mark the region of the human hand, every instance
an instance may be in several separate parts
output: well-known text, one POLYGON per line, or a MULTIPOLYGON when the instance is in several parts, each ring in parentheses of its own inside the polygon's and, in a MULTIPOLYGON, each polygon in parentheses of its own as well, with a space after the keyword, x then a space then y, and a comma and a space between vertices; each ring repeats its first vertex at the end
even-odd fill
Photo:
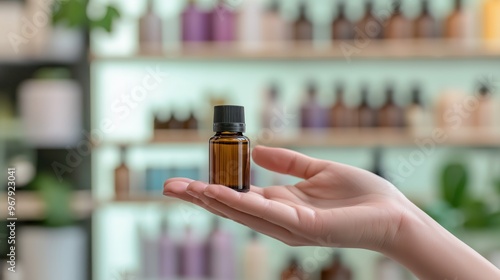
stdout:
POLYGON ((302 181, 294 185, 261 188, 252 186, 249 193, 239 193, 221 185, 211 185, 185 178, 175 178, 167 180, 164 185, 164 194, 191 202, 215 214, 235 221, 292 246, 309 246, 313 245, 343 247, 356 247, 382 251, 398 237, 398 231, 404 221, 411 203, 389 182, 367 171, 338 163, 311 158, 290 150, 257 146, 252 155, 255 163, 269 170, 302 178, 302 181))

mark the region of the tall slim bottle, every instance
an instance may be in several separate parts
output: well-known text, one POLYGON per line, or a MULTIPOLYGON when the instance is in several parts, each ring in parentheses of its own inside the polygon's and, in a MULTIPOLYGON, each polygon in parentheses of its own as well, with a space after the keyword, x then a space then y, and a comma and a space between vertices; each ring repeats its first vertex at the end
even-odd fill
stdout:
POLYGON ((208 270, 210 279, 227 280, 231 280, 236 279, 236 268, 233 238, 231 234, 220 227, 218 218, 215 218, 211 232, 208 238, 208 270))
POLYGON ((365 5, 365 13, 363 17, 356 23, 356 29, 355 39, 363 39, 367 37, 371 39, 383 39, 383 33, 382 26, 383 26, 373 13, 373 4, 372 0, 366 0, 365 5))
POLYGON ((211 29, 212 41, 217 42, 230 42, 235 40, 236 34, 236 20, 237 16, 228 2, 224 0, 219 0, 210 15, 211 25, 211 29))
POLYGON ((160 17, 154 12, 153 4, 153 0, 149 0, 147 3, 147 10, 145 14, 140 18, 139 23, 139 48, 141 52, 148 54, 157 54, 162 52, 162 21, 160 17))
POLYGON ((500 40, 500 0, 485 0, 483 6, 483 15, 482 13, 483 21, 483 36, 485 40, 500 40))
POLYGON ((422 0, 422 10, 420 15, 415 19, 414 26, 414 38, 420 39, 427 38, 433 38, 437 37, 438 32, 436 19, 432 16, 429 10, 429 0, 422 0))
POLYGON ((157 279, 159 275, 159 248, 158 239, 149 232, 146 231, 144 227, 140 225, 138 230, 140 251, 141 269, 141 279, 157 279))
POLYGON ((302 2, 299 7, 299 12, 298 16, 296 20, 293 24, 293 39, 296 41, 312 41, 313 37, 313 27, 312 23, 309 19, 308 17, 307 6, 305 2, 302 2))
POLYGON ((317 98, 317 89, 315 83, 308 83, 306 91, 306 97, 305 101, 301 107, 301 120, 302 128, 323 128, 327 127, 328 122, 328 118, 326 110, 319 102, 317 98))
POLYGON ((254 279, 264 280, 268 279, 268 265, 267 250, 265 246, 259 241, 257 233, 253 230, 251 234, 250 240, 246 246, 244 251, 243 280, 256 280, 254 279))
POLYGON ((182 19, 182 42, 199 42, 208 41, 209 37, 209 27, 208 14, 197 6, 196 0, 189 0, 186 7, 183 12, 181 17, 182 19))
POLYGON ((198 238, 190 226, 187 226, 185 230, 179 252, 180 254, 180 276, 189 279, 204 279, 206 271, 205 258, 205 249, 202 242, 198 238))
POLYGON ((121 145, 120 150, 120 164, 116 168, 114 172, 115 188, 115 198, 118 200, 122 200, 128 198, 130 189, 130 172, 128 167, 126 164, 126 147, 121 145))
POLYGON ((282 271, 281 276, 281 280, 305 280, 306 276, 304 272, 300 267, 296 258, 292 257, 289 261, 288 267, 287 267, 282 271))
POLYGON ((357 122, 358 126, 363 128, 374 127, 376 124, 377 120, 375 111, 369 103, 368 98, 368 89, 367 87, 363 87, 361 93, 361 101, 357 109, 357 122))
POLYGON ((393 5, 393 13, 388 21, 384 31, 384 39, 402 39, 411 38, 413 34, 412 22, 405 17, 401 10, 401 4, 397 0, 393 5))
POLYGON ((462 39, 466 38, 467 34, 467 20, 465 12, 463 10, 462 0, 454 0, 454 9, 452 13, 448 16, 445 22, 445 37, 449 39, 462 39))
POLYGON ((238 18, 238 38, 242 46, 250 49, 258 47, 262 40, 262 36, 261 32, 264 28, 261 28, 262 24, 263 6, 262 0, 246 0, 242 1, 238 18))
POLYGON ((267 90, 265 99, 265 103, 263 104, 263 108, 261 112, 262 117, 261 121, 262 121, 262 129, 268 129, 272 131, 281 129, 283 128, 278 126, 282 125, 280 120, 277 120, 277 114, 279 114, 281 107, 280 109, 278 98, 279 94, 279 90, 277 85, 271 84, 267 90))
POLYGON ((388 87, 386 91, 386 101, 384 105, 379 109, 378 116, 378 123, 380 127, 390 127, 395 128, 404 126, 404 113, 402 109, 395 103, 394 98, 394 91, 393 87, 388 87))
POLYGON ((347 40, 353 39, 353 25, 347 17, 345 13, 345 6, 346 8, 345 2, 340 2, 338 5, 338 13, 335 19, 333 20, 332 25, 332 38, 334 41, 347 40))
POLYGON ((166 219, 162 219, 162 225, 161 232, 159 240, 159 273, 160 279, 174 279, 177 275, 178 266, 177 261, 177 247, 175 241, 171 237, 168 232, 168 223, 166 219))
POLYGON ((246 131, 244 107, 238 106, 222 105, 224 106, 215 106, 214 111, 214 118, 213 131, 217 133, 209 140, 209 180, 210 184, 217 184, 226 186, 239 192, 248 192, 250 188, 250 140, 242 134, 246 131))
POLYGON ((330 109, 330 127, 339 128, 344 128, 349 127, 353 125, 353 121, 352 110, 345 105, 344 98, 344 88, 341 84, 335 89, 336 100, 330 109))
POLYGON ((272 0, 264 11, 262 16, 261 33, 262 37, 262 41, 264 45, 269 44, 283 43, 286 39, 286 24, 283 17, 280 12, 280 3, 276 0, 272 0))

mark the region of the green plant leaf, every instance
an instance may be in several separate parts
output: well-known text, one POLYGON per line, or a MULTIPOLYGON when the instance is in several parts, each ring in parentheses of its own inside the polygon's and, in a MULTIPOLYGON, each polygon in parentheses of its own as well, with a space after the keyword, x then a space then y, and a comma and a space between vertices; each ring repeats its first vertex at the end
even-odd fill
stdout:
POLYGON ((51 227, 61 227, 71 225, 75 219, 71 209, 70 201, 71 199, 71 188, 68 184, 59 182, 53 175, 43 174, 38 175, 33 182, 35 189, 40 195, 44 202, 45 208, 45 214, 44 225, 51 227))
POLYGON ((114 20, 119 18, 120 16, 119 10, 115 7, 111 5, 106 7, 106 12, 104 16, 101 19, 97 20, 91 21, 91 28, 102 28, 108 32, 108 33, 112 31, 113 24, 114 20))
POLYGON ((475 199, 468 202, 463 208, 464 213, 465 217, 464 227, 472 229, 484 229, 490 227, 490 215, 488 207, 485 202, 480 200, 475 199))
POLYGON ((105 7, 106 12, 102 18, 95 20, 90 20, 87 14, 88 0, 67 0, 63 1, 54 1, 52 20, 54 24, 63 24, 69 27, 86 28, 94 29, 97 28, 101 28, 109 32, 113 31, 112 30, 114 20, 118 19, 120 16, 119 10, 113 5, 109 5, 105 7))
POLYGON ((496 211, 498 212, 491 213, 489 216, 489 224, 494 228, 500 228, 500 211, 496 211))
POLYGON ((499 196, 500 194, 500 177, 496 179, 494 179, 493 183, 496 191, 499 196))
POLYGON ((452 207, 459 208, 465 204, 467 196, 467 186, 469 178, 468 176, 468 172, 464 164, 458 162, 454 162, 449 164, 445 166, 442 172, 441 179, 441 191, 442 199, 449 203, 452 207))
POLYGON ((88 22, 86 11, 88 2, 88 0, 70 0, 66 1, 55 1, 53 12, 53 23, 58 24, 64 24, 70 27, 85 27, 88 22))

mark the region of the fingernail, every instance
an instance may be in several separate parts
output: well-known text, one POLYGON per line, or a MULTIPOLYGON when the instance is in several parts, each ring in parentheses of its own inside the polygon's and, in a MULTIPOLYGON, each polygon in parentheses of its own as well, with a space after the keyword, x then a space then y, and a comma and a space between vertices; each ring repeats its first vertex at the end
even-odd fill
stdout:
POLYGON ((199 196, 198 194, 192 191, 187 190, 186 193, 196 198, 200 197, 199 196))
POLYGON ((206 191, 205 190, 204 195, 211 198, 215 198, 215 195, 212 193, 208 191, 206 191))
POLYGON ((170 192, 166 191, 168 192, 163 192, 163 195, 168 196, 174 196, 174 193, 172 192, 170 192))

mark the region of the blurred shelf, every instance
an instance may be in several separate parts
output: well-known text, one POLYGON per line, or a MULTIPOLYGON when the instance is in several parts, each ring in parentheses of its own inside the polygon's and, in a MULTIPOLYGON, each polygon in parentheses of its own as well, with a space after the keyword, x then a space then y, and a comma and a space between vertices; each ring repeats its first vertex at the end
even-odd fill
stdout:
MULTIPOLYGON (((45 206, 43 201, 39 196, 39 195, 33 192, 17 192, 15 196, 15 216, 18 220, 40 220, 44 218, 45 206)), ((92 198, 90 191, 74 191, 70 204, 73 211, 77 218, 85 218, 90 216, 95 206, 95 204, 92 198)), ((0 193, 0 200, 2 201, 1 218, 3 219, 10 217, 7 213, 7 193, 0 193)))
POLYGON ((22 127, 21 125, 21 121, 16 119, 12 119, 14 120, 0 120, 0 141, 9 140, 15 140, 22 139, 23 135, 22 127))
MULTIPOLYGON (((453 131, 442 131, 443 135, 434 136, 435 130, 431 128, 426 129, 422 129, 417 132, 411 132, 406 129, 380 128, 353 128, 351 129, 309 129, 301 130, 291 135, 267 135, 266 139, 260 139, 251 135, 247 135, 253 140, 251 144, 260 144, 269 146, 306 148, 309 147, 326 148, 333 147, 373 147, 377 146, 388 147, 408 147, 417 146, 419 142, 425 141, 431 141, 437 146, 500 148, 500 132, 493 132, 488 129, 484 130, 478 129, 464 129, 453 131)), ((206 144, 213 133, 208 131, 170 130, 164 130, 162 131, 156 131, 152 140, 148 142, 131 142, 127 143, 117 142, 109 142, 101 143, 104 145, 120 145, 124 144, 134 146, 144 146, 170 144, 206 144)))
POLYGON ((443 136, 433 136, 434 129, 424 129, 417 133, 414 133, 404 129, 382 128, 364 129, 343 129, 321 130, 302 130, 300 134, 293 137, 285 137, 279 136, 267 141, 261 141, 263 145, 286 147, 371 147, 379 146, 384 147, 409 147, 416 146, 425 140, 430 141, 436 146, 471 147, 491 147, 500 148, 500 133, 495 133, 488 130, 466 129, 460 131, 446 132, 443 129, 443 136))
POLYGON ((53 56, 30 55, 22 56, 8 56, 5 54, 0 54, 0 67, 9 66, 31 66, 35 65, 38 66, 49 65, 68 65, 73 64, 78 62, 78 58, 68 58, 53 56))
MULTIPOLYGON (((128 197, 124 198, 114 198, 113 200, 100 202, 100 204, 134 204, 151 203, 155 203, 169 205, 181 204, 185 202, 182 200, 163 196, 158 194, 154 195, 155 194, 142 193, 144 194, 132 194, 128 197)), ((162 191, 158 191, 159 194, 162 191)))
POLYGON ((183 46, 178 50, 172 50, 161 53, 140 53, 129 56, 108 56, 90 55, 91 61, 101 61, 120 62, 150 60, 233 60, 329 60, 372 59, 419 59, 423 58, 434 59, 444 58, 448 59, 473 58, 500 58, 500 42, 486 42, 479 40, 463 41, 439 39, 433 40, 371 40, 346 41, 335 43, 316 43, 304 42, 300 43, 288 42, 280 44, 268 44, 253 48, 243 47, 238 43, 208 43, 188 44, 183 46))

